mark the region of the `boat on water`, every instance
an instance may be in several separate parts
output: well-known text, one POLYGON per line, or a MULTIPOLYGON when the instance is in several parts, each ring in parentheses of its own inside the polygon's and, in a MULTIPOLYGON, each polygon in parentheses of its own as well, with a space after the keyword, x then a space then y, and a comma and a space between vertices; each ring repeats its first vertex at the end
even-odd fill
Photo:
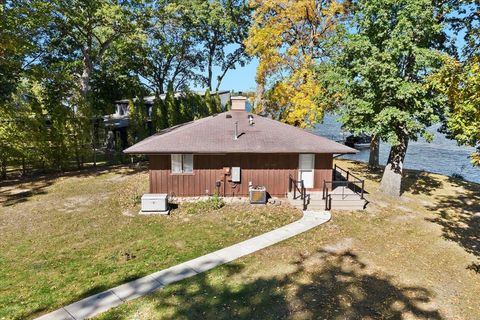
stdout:
POLYGON ((362 134, 358 135, 351 135, 345 138, 345 145, 358 149, 363 149, 370 148, 370 145, 372 138, 371 136, 365 134, 362 134))

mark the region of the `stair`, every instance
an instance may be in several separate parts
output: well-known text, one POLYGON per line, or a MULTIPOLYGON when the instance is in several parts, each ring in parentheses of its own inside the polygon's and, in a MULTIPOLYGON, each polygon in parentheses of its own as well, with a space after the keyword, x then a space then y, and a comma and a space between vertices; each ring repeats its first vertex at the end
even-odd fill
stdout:
POLYGON ((346 187, 337 187, 329 193, 331 197, 331 209, 354 210, 363 210, 367 204, 366 200, 361 198, 361 196, 350 189, 346 187))
MULTIPOLYGON (((364 199, 358 194, 346 187, 338 187, 329 193, 332 199, 331 202, 331 209, 350 210, 363 210, 368 202, 364 199)), ((308 195, 310 199, 307 202, 307 210, 325 210, 325 199, 322 199, 324 193, 320 192, 310 192, 308 195)), ((290 204, 295 207, 303 210, 303 200, 299 198, 297 199, 293 199, 293 194, 289 193, 287 196, 290 204)))

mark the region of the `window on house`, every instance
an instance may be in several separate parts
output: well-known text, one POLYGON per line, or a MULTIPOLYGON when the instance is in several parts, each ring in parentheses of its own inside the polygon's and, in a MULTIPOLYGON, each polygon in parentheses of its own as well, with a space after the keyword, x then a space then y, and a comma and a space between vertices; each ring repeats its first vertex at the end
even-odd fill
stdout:
POLYGON ((171 157, 171 169, 172 173, 193 173, 193 155, 191 154, 172 154, 171 157))

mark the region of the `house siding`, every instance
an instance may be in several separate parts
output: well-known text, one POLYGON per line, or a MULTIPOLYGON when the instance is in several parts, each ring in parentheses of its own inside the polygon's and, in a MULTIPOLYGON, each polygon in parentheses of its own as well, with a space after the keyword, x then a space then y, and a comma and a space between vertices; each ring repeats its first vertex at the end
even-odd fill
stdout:
MULTIPOLYGON (((298 163, 299 157, 297 153, 289 154, 235 154, 213 155, 194 155, 194 169, 192 174, 171 174, 171 155, 150 155, 150 193, 166 193, 172 196, 200 196, 214 194, 217 190, 215 184, 218 180, 222 181, 219 193, 223 196, 248 196, 249 180, 255 185, 264 185, 271 196, 284 197, 288 189, 289 174, 297 180, 298 174, 298 163), (237 184, 229 181, 232 177, 224 175, 224 167, 241 167, 241 182, 237 184)), ((315 175, 314 189, 319 190, 323 189, 323 180, 331 180, 333 161, 333 154, 316 154, 314 175, 315 175)))

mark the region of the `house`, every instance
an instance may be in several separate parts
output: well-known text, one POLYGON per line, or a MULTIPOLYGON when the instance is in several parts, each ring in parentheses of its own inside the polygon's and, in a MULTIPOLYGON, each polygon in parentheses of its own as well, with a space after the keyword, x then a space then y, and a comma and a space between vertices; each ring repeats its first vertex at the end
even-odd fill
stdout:
MULTIPOLYGON (((166 129, 124 150, 125 154, 140 154, 147 155, 149 159, 150 193, 160 193, 182 197, 201 196, 217 194, 226 197, 238 196, 243 197, 248 196, 251 186, 264 186, 271 197, 285 197, 289 195, 292 201, 301 202, 301 207, 306 208, 311 201, 322 207, 329 204, 324 199, 332 196, 337 185, 331 181, 344 181, 342 186, 352 190, 351 182, 345 182, 345 174, 334 172, 333 159, 335 155, 356 153, 357 150, 284 123, 250 113, 245 110, 247 104, 246 97, 232 97, 232 110, 166 129)), ((358 189, 354 194, 359 195, 358 189)))
MULTIPOLYGON (((123 150, 128 146, 127 133, 129 125, 129 105, 130 99, 124 99, 115 101, 113 114, 103 116, 103 124, 115 141, 115 144, 119 144, 123 150)), ((153 134, 154 130, 150 119, 153 105, 155 100, 155 96, 147 96, 143 98, 145 108, 145 112, 148 117, 148 120, 146 124, 149 134, 153 134)), ((219 95, 221 105, 224 110, 230 99, 230 91, 211 92, 212 97, 217 94, 219 95)), ((174 92, 174 98, 180 98, 185 95, 185 92, 174 92)), ((191 93, 193 93, 201 97, 205 96, 205 92, 201 91, 196 91, 191 93)), ((160 94, 160 99, 165 100, 167 94, 160 94)), ((137 97, 132 100, 135 102, 137 97)))

